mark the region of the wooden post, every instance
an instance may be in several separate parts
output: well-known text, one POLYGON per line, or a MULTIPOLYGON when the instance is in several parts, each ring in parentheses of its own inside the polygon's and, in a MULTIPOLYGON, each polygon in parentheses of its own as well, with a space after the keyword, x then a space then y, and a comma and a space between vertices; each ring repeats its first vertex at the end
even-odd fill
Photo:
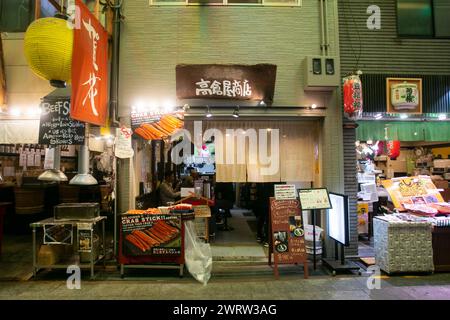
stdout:
POLYGON ((6 77, 4 65, 3 50, 1 36, 0 38, 0 109, 7 102, 6 91, 6 77))
POLYGON ((36 20, 40 18, 41 6, 41 0, 35 0, 35 20, 36 20))
POLYGON ((94 10, 94 14, 99 22, 100 22, 100 0, 96 0, 94 10))

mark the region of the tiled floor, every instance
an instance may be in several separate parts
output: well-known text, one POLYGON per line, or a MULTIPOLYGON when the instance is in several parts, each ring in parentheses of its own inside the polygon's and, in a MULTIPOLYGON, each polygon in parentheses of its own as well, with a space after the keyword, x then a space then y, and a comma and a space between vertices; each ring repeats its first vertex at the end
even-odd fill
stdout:
POLYGON ((256 217, 252 215, 247 214, 245 210, 236 210, 232 210, 232 217, 228 219, 228 224, 233 227, 233 231, 216 231, 216 237, 211 243, 211 247, 214 261, 239 261, 243 260, 252 261, 257 261, 267 259, 267 250, 260 244, 256 242, 256 234, 250 227, 248 221, 256 224, 256 217))
POLYGON ((88 272, 82 272, 81 290, 69 290, 66 285, 67 275, 65 270, 41 271, 36 279, 31 279, 31 236, 5 238, 3 255, 0 261, 0 299, 167 299, 171 300, 178 299, 200 300, 205 299, 235 300, 252 299, 299 299, 303 300, 332 299, 366 300, 371 299, 401 300, 406 299, 450 299, 450 274, 391 276, 384 275, 379 279, 380 289, 370 290, 367 284, 374 281, 367 275, 339 275, 333 278, 328 271, 320 267, 314 272, 310 264, 310 279, 303 279, 302 269, 296 266, 281 266, 280 271, 280 280, 275 280, 272 268, 268 266, 264 250, 255 240, 253 234, 248 235, 249 227, 245 220, 254 217, 235 214, 230 220, 230 224, 238 230, 235 234, 243 243, 236 243, 231 234, 224 235, 212 248, 214 256, 212 275, 208 284, 204 286, 196 281, 189 274, 180 279, 173 270, 128 270, 125 278, 121 279, 114 261, 110 262, 105 269, 98 267, 96 280, 90 281, 88 272), (228 261, 227 257, 233 257, 235 262, 228 261), (238 257, 242 257, 240 263, 238 257))

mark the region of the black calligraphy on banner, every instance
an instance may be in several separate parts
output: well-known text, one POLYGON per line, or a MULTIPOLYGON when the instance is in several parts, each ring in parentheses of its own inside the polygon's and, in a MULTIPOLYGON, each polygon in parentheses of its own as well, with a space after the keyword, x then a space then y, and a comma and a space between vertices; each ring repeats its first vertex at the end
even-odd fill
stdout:
POLYGON ((73 120, 70 116, 70 97, 57 99, 44 99, 41 104, 41 111, 39 133, 39 144, 44 144, 53 146, 58 145, 83 145, 85 137, 85 124, 76 120, 73 120))

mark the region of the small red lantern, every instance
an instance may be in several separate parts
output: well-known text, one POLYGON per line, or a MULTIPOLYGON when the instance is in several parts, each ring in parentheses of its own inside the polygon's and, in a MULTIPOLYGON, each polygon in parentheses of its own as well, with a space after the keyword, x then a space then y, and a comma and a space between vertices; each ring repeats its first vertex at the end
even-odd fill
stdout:
POLYGON ((363 108, 362 85, 359 75, 351 75, 343 79, 343 88, 344 108, 344 112, 346 117, 354 120, 359 119, 362 115, 363 108))
POLYGON ((400 141, 396 140, 392 140, 394 141, 390 141, 387 143, 388 155, 391 160, 396 160, 397 158, 400 154, 400 141))

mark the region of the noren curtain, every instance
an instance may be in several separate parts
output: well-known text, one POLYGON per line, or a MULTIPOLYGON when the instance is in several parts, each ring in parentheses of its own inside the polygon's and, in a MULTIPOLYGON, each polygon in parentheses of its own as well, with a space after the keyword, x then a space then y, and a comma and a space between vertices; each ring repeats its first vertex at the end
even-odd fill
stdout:
MULTIPOLYGON (((292 121, 226 120, 224 121, 202 121, 203 132, 216 133, 215 138, 216 162, 216 182, 222 182, 305 182, 314 180, 314 165, 317 157, 318 131, 316 121, 292 121)), ((193 123, 187 123, 186 127, 194 137, 193 123)))

